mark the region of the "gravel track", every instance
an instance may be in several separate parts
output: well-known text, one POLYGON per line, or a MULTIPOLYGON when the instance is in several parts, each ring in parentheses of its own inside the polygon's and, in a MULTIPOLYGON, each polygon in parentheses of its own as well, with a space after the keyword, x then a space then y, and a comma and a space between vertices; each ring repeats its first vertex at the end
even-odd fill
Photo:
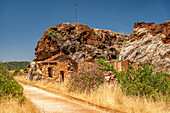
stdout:
POLYGON ((46 91, 42 90, 32 86, 21 84, 24 88, 24 95, 31 100, 34 104, 38 106, 38 107, 42 112, 49 113, 107 113, 103 111, 96 108, 91 107, 87 105, 84 105, 80 103, 64 98, 60 96, 55 95, 46 91))

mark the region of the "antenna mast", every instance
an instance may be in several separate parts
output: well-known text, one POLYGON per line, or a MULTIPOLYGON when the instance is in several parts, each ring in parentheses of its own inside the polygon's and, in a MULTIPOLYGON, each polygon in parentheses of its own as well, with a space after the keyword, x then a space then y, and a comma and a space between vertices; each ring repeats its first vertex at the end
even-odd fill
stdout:
POLYGON ((78 23, 77 20, 77 15, 76 4, 75 5, 75 9, 76 19, 76 23, 78 23))

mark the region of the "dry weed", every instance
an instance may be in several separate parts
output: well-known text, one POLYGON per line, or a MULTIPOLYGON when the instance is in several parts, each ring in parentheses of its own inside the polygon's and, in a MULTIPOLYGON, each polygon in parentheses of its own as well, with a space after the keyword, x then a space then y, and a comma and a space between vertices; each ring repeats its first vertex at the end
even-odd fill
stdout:
POLYGON ((23 79, 25 78, 19 77, 15 77, 16 79, 28 84, 37 86, 41 88, 44 88, 48 90, 50 89, 55 90, 63 94, 64 95, 72 96, 73 97, 84 100, 91 103, 102 106, 107 108, 121 110, 119 111, 130 113, 166 113, 170 112, 169 106, 170 104, 169 102, 164 102, 166 101, 160 100, 154 101, 150 99, 151 100, 145 99, 147 98, 142 98, 134 96, 128 96, 123 94, 119 85, 115 85, 115 86, 106 84, 99 87, 96 91, 91 91, 93 92, 89 93, 85 91, 84 93, 76 92, 70 92, 67 90, 66 83, 59 84, 40 81, 34 82, 23 79))
POLYGON ((27 98, 23 104, 19 104, 19 103, 13 100, 1 100, 0 103, 0 113, 40 113, 40 110, 28 99, 27 98))

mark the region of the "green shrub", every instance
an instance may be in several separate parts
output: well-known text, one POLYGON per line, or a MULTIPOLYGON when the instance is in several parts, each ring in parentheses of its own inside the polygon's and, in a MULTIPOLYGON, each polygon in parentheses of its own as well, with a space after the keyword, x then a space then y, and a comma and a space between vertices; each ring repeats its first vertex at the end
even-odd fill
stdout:
POLYGON ((24 73, 27 73, 27 68, 24 68, 24 73))
POLYGON ((4 64, 0 62, 0 73, 3 75, 8 75, 9 74, 8 70, 4 64))
POLYGON ((23 87, 15 80, 14 79, 12 75, 9 75, 8 70, 7 72, 6 68, 3 68, 5 67, 0 63, 0 99, 3 98, 8 98, 8 99, 12 98, 17 99, 19 102, 23 102, 25 98, 23 95, 23 87))
POLYGON ((143 64, 140 63, 139 66, 140 68, 135 70, 131 65, 129 68, 128 70, 127 68, 127 72, 121 72, 117 73, 118 84, 119 83, 120 83, 123 91, 124 92, 128 95, 136 95, 148 97, 151 97, 155 99, 161 98, 160 97, 164 99, 169 100, 170 88, 170 80, 168 80, 170 76, 163 71, 159 72, 155 72, 155 66, 153 65, 151 66, 143 64))
POLYGON ((70 76, 68 87, 70 91, 77 91, 77 90, 82 92, 83 91, 87 90, 88 91, 94 90, 100 86, 103 82, 104 84, 104 75, 105 71, 103 71, 102 72, 101 67, 100 67, 95 63, 89 63, 85 62, 87 63, 82 63, 79 68, 77 72, 72 73, 70 76))
POLYGON ((15 68, 15 73, 21 72, 19 71, 22 69, 18 68, 16 70, 15 68))
POLYGON ((56 31, 54 30, 52 30, 50 31, 49 32, 50 35, 55 35, 56 33, 56 31))
POLYGON ((117 73, 113 66, 114 65, 112 65, 101 58, 97 59, 96 60, 96 64, 97 62, 98 66, 102 67, 100 66, 104 67, 101 69, 104 71, 111 71, 116 74, 117 73))
POLYGON ((55 30, 51 30, 50 32, 49 30, 49 35, 51 35, 55 37, 56 38, 61 38, 62 35, 61 34, 56 32, 55 30))

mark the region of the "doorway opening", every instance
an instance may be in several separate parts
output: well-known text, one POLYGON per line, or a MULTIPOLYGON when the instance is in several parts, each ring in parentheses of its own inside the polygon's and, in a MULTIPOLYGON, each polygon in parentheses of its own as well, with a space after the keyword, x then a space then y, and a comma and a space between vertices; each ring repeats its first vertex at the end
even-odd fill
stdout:
POLYGON ((50 67, 48 67, 48 77, 52 78, 53 76, 53 69, 50 67))
POLYGON ((60 71, 61 81, 62 82, 64 82, 64 71, 60 71))

